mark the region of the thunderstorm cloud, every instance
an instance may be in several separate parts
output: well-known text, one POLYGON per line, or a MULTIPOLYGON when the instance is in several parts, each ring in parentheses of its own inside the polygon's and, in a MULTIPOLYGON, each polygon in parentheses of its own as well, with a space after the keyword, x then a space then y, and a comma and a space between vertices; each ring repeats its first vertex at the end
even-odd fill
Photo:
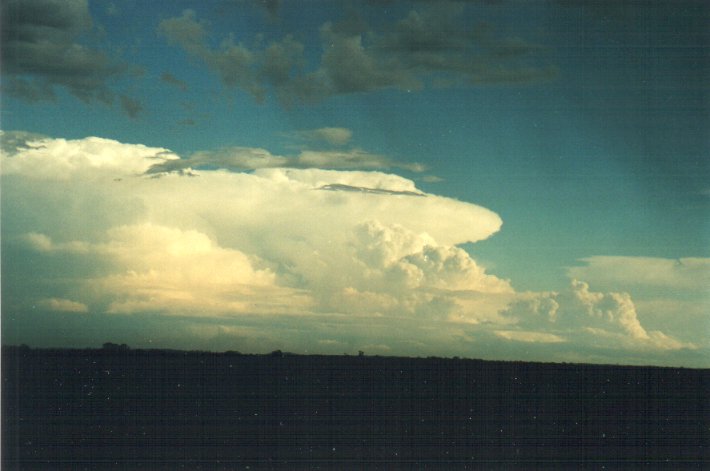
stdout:
MULTIPOLYGON (((202 152, 186 160, 169 150, 93 137, 71 141, 20 133, 4 133, 2 161, 3 211, 3 261, 9 269, 3 277, 14 289, 4 291, 4 305, 18 312, 31 308, 24 301, 30 294, 46 312, 172 319, 182 333, 225 343, 226 338, 277 345, 307 341, 325 348, 374 345, 381 351, 420 353, 433 347, 475 351, 497 342, 551 348, 596 348, 665 351, 698 348, 696 344, 644 326, 633 299, 627 292, 593 290, 587 282, 574 280, 565 292, 517 293, 511 281, 492 274, 461 245, 485 240, 500 230, 503 222, 495 212, 474 204, 426 193, 405 177, 377 171, 289 167, 289 160, 263 149, 243 148, 202 152), (194 170, 182 164, 210 162, 214 165, 194 170), (250 329, 258 330, 260 335, 244 335, 250 329)), ((658 264, 660 277, 693 286, 692 274, 701 260, 684 260, 681 266, 647 259, 636 264, 658 264)), ((620 262, 612 258, 596 258, 571 271, 600 283, 597 268, 620 262)), ((340 136, 345 143, 345 133, 325 132, 324 136, 340 136)))

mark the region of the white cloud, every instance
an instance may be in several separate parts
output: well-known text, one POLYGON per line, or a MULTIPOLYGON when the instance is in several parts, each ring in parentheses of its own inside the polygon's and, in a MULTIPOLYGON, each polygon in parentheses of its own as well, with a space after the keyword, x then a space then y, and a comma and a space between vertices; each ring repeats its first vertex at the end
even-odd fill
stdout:
POLYGON ((523 331, 535 330, 540 333, 550 333, 583 345, 606 344, 628 348, 650 348, 665 349, 696 348, 693 344, 677 340, 659 331, 648 331, 642 326, 637 314, 636 306, 628 293, 591 291, 587 282, 573 280, 569 289, 562 292, 523 293, 505 310, 504 315, 515 320, 518 327, 523 331))
MULTIPOLYGON (((199 313, 213 315, 249 313, 370 312, 448 316, 456 290, 489 293, 511 290, 507 282, 488 274, 455 244, 485 239, 500 229, 501 219, 494 213, 478 206, 419 192, 411 180, 385 173, 310 169, 261 169, 251 173, 205 170, 193 179, 171 172, 157 179, 145 173, 157 162, 169 165, 179 158, 166 150, 96 138, 69 140, 47 138, 28 142, 2 154, 3 174, 12 181, 3 197, 19 203, 22 210, 4 216, 4 221, 29 248, 40 254, 69 256, 68 277, 74 265, 96 264, 102 269, 81 281, 93 296, 99 297, 109 312, 199 313), (76 209, 90 203, 93 213, 76 209)), ((253 151, 241 154, 250 158, 270 158, 265 150, 254 157, 253 151)))
POLYGON ((385 354, 389 353, 392 350, 390 346, 385 344, 367 344, 362 346, 363 351, 372 354, 384 353, 385 354))
POLYGON ((33 232, 31 232, 24 235, 23 238, 29 248, 38 252, 51 253, 61 252, 74 253, 87 253, 91 250, 89 245, 87 243, 79 241, 73 241, 61 243, 56 243, 48 236, 44 234, 33 232))
MULTIPOLYGON (((589 291, 589 284, 576 280, 572 280, 572 304, 576 309, 574 314, 580 313, 583 317, 582 324, 590 326, 599 326, 603 328, 620 329, 628 335, 636 339, 649 339, 648 334, 638 320, 635 305, 627 293, 605 293, 589 291)), ((562 320, 566 320, 563 316, 562 320)))
POLYGON ((43 242, 33 247, 42 252, 66 251, 91 257, 109 263, 112 268, 110 273, 94 278, 86 278, 80 283, 89 291, 102 297, 109 302, 107 312, 114 313, 160 312, 165 314, 220 315, 243 312, 258 313, 268 312, 291 313, 302 312, 311 301, 304 293, 277 285, 276 275, 268 268, 256 268, 260 261, 237 250, 220 247, 204 234, 194 230, 183 230, 151 224, 112 227, 105 233, 105 240, 97 242, 73 241, 61 244, 53 243, 49 237, 31 234, 32 239, 43 242), (77 246, 82 250, 73 250, 77 246))
POLYGON ((355 227, 348 242, 344 245, 343 258, 346 262, 335 273, 326 270, 325 277, 317 284, 323 289, 324 302, 329 309, 338 309, 353 313, 371 313, 396 317, 410 315, 432 319, 456 319, 462 321, 474 322, 494 315, 500 307, 500 295, 514 293, 509 282, 488 274, 464 251, 458 247, 440 245, 427 233, 416 233, 398 224, 385 225, 377 221, 368 221, 355 227), (476 304, 476 309, 470 309, 472 304, 476 304))
MULTIPOLYGON (((332 348, 358 348, 363 345, 387 345, 395 352, 465 352, 498 340, 514 350, 518 344, 532 348, 599 348, 652 351, 696 348, 697 343, 664 325, 659 313, 652 328, 646 325, 630 294, 616 290, 593 291, 586 282, 576 281, 564 292, 515 293, 510 281, 491 274, 458 245, 487 239, 501 228, 500 216, 480 206, 422 192, 411 179, 381 172, 261 167, 247 174, 206 168, 191 178, 174 171, 160 175, 146 173, 157 163, 166 167, 180 158, 167 150, 95 138, 76 140, 53 139, 24 135, 3 142, 3 257, 8 267, 23 267, 23 260, 32 259, 34 275, 23 277, 11 270, 2 276, 48 309, 81 312, 89 306, 98 313, 172 315, 224 322, 258 318, 251 326, 238 324, 215 330, 202 325, 199 338, 215 338, 225 346, 235 337, 258 349, 264 341, 273 349, 326 339, 337 341, 332 348)), ((654 283, 697 289, 693 277, 705 267, 703 259, 682 259, 681 266, 655 261, 663 270, 654 283)), ((592 279, 599 266, 609 267, 620 261, 592 258, 587 273, 592 279)), ((247 149, 239 159, 274 159, 268 151, 247 149)))
POLYGON ((294 133, 295 136, 309 141, 324 142, 331 145, 340 146, 346 145, 351 139, 353 134, 350 129, 339 127, 325 127, 316 129, 304 130, 294 133))
POLYGON ((642 286, 656 288, 683 290, 691 290, 710 294, 710 258, 687 258, 673 259, 646 257, 605 256, 596 256, 583 259, 584 266, 572 267, 568 269, 569 276, 588 280, 598 286, 622 286, 627 287, 642 286))
POLYGON ((536 332, 516 330, 499 330, 494 333, 499 337, 507 340, 511 340, 519 342, 534 343, 562 343, 566 341, 563 337, 554 334, 542 332, 536 332))
POLYGON ((710 299, 705 298, 695 299, 686 296, 672 297, 655 297, 648 297, 636 298, 635 302, 640 318, 645 326, 650 330, 657 330, 676 337, 684 339, 697 345, 705 345, 710 348, 710 315, 710 299))
POLYGON ((235 313, 301 313, 310 302, 308 296, 296 290, 277 285, 276 275, 269 269, 256 267, 260 260, 250 257, 238 250, 219 247, 204 234, 191 230, 185 231, 154 225, 121 226, 109 231, 110 241, 99 249, 106 253, 114 263, 118 272, 87 282, 101 289, 114 299, 109 307, 109 312, 126 313, 146 311, 158 311, 169 314, 220 315, 235 313))
MULTIPOLYGON (((639 320, 648 328, 681 338, 686 342, 696 345, 710 345, 707 334, 710 330, 710 318, 707 313, 710 312, 710 259, 694 257, 675 259, 647 257, 598 256, 582 259, 585 265, 567 269, 570 276, 582 277, 596 287, 605 290, 623 290, 633 296, 639 320)), ((650 337, 658 342, 670 344, 667 338, 655 336, 653 331, 649 330, 650 337)))
POLYGON ((50 252, 55 250, 55 247, 51 239, 47 235, 32 232, 25 235, 24 238, 28 245, 33 249, 40 252, 50 252))
MULTIPOLYGON (((46 138, 35 138, 31 135, 26 135, 23 139, 15 143, 15 149, 3 149, 1 170, 3 175, 20 175, 26 178, 49 180, 67 180, 73 178, 83 178, 120 177, 143 174, 153 165, 180 158, 165 148, 155 148, 137 144, 126 144, 113 140, 95 137, 73 140, 46 138)), ((14 133, 2 133, 2 139, 13 139, 14 133)))

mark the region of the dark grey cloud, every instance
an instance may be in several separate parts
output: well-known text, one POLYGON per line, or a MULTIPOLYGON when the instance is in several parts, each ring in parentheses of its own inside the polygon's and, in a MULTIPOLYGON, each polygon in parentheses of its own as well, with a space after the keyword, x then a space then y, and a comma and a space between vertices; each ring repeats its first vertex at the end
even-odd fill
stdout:
MULTIPOLYGON (((297 153, 290 155, 279 155, 262 148, 234 146, 211 150, 198 151, 186 158, 167 160, 151 167, 146 173, 150 175, 160 175, 173 172, 182 173, 190 169, 224 169, 237 172, 268 168, 284 168, 307 169, 311 168, 330 169, 341 169, 380 170, 398 168, 418 173, 425 171, 425 166, 419 163, 397 161, 386 156, 369 152, 359 148, 349 146, 352 136, 352 131, 346 128, 327 127, 315 129, 302 130, 284 134, 288 138, 300 141, 297 153)), ((195 121, 188 120, 178 123, 182 125, 192 125, 195 121)))
POLYGON ((248 91, 258 99, 263 98, 264 90, 257 81, 253 65, 254 61, 254 54, 247 48, 241 44, 235 43, 229 38, 222 42, 218 48, 211 48, 207 42, 207 23, 197 20, 194 10, 185 10, 181 16, 168 19, 161 21, 158 26, 158 32, 171 44, 181 46, 190 56, 200 59, 213 71, 218 74, 225 86, 238 88, 248 91))
POLYGON ((223 15, 229 15, 242 12, 247 7, 261 11, 264 14, 271 20, 275 21, 279 20, 280 13, 282 4, 281 0, 219 0, 217 7, 217 13, 223 15))
POLYGON ((338 30, 337 26, 327 22, 321 30, 323 41, 326 45, 322 58, 321 68, 319 72, 325 79, 324 83, 327 88, 325 91, 327 95, 360 92, 366 92, 389 87, 408 88, 417 88, 419 83, 418 78, 403 66, 397 56, 388 57, 379 54, 368 45, 364 44, 362 34, 350 34, 338 30))
POLYGON ((270 153, 267 149, 244 147, 229 147, 220 149, 207 151, 199 151, 186 158, 164 161, 153 166, 145 173, 155 175, 172 172, 180 173, 189 169, 218 168, 236 171, 254 170, 265 168, 287 168, 354 169, 377 170, 395 168, 400 168, 415 172, 421 172, 426 169, 421 163, 397 162, 383 155, 375 154, 356 148, 341 150, 302 150, 298 155, 290 156, 277 155, 270 153))
POLYGON ((187 91, 188 87, 187 83, 179 79, 173 75, 166 72, 161 75, 160 80, 177 88, 183 91, 187 91))
POLYGON ((109 80, 132 71, 130 66, 119 63, 100 50, 85 46, 79 42, 79 37, 93 28, 87 0, 7 0, 2 3, 0 43, 2 54, 2 72, 5 77, 4 91, 29 102, 54 99, 56 87, 62 87, 81 100, 87 103, 98 102, 109 104, 113 102, 116 94, 110 89, 109 80))
POLYGON ((259 74, 260 78, 276 88, 281 89, 288 86, 295 74, 302 70, 304 63, 303 55, 304 51, 304 46, 288 34, 282 41, 277 42, 273 42, 262 52, 259 74))
POLYGON ((380 56, 420 81, 430 76, 445 75, 450 83, 467 84, 490 83, 515 83, 551 79, 554 75, 554 67, 543 65, 539 52, 544 48, 517 37, 497 37, 493 26, 483 23, 472 26, 462 20, 466 5, 459 3, 440 3, 418 10, 411 10, 407 16, 396 23, 392 31, 383 35, 373 46, 380 56))
MULTIPOLYGON (((609 20, 607 19, 622 20, 632 18, 640 14, 647 14, 648 8, 654 8, 665 5, 671 8, 677 8, 679 3, 688 3, 687 1, 677 0, 660 0, 628 1, 622 2, 615 0, 597 0, 593 1, 585 0, 554 0, 554 4, 561 6, 579 8, 586 14, 588 14, 599 20, 609 20)), ((698 4, 703 3, 695 0, 690 1, 698 4)))
POLYGON ((473 86, 479 84, 502 83, 524 83, 549 80, 556 76, 557 69, 546 60, 544 47, 516 36, 495 35, 495 28, 485 24, 471 25, 466 20, 466 4, 459 2, 413 3, 414 8, 398 20, 377 30, 372 30, 354 9, 341 21, 324 23, 320 28, 322 53, 318 65, 307 71, 303 44, 290 34, 262 46, 250 47, 229 37, 216 47, 208 44, 208 24, 198 19, 193 11, 187 9, 181 16, 163 20, 157 29, 169 43, 180 46, 191 56, 200 60, 221 79, 225 86, 243 90, 262 101, 270 91, 284 104, 316 101, 335 95, 376 91, 388 88, 418 90, 431 85, 473 86))
POLYGON ((121 106, 124 111, 131 118, 137 118, 140 113, 142 112, 143 108, 142 104, 137 100, 127 96, 121 94, 120 98, 121 106))
POLYGON ((13 155, 20 150, 23 150, 29 148, 29 142, 39 142, 49 137, 38 133, 22 131, 4 131, 0 130, 0 149, 5 153, 9 155, 13 155))
POLYGON ((261 6, 270 16, 270 17, 274 18, 278 17, 281 3, 280 0, 256 0, 257 5, 261 6))
POLYGON ((288 159, 284 157, 272 154, 265 149, 244 147, 230 147, 211 151, 199 151, 186 158, 167 161, 154 165, 148 170, 147 174, 159 174, 167 172, 180 172, 192 168, 208 167, 213 168, 220 168, 237 171, 286 166, 288 159))
POLYGON ((342 184, 329 184, 320 187, 319 190, 332 191, 340 191, 362 193, 390 195, 398 195, 413 196, 426 197, 427 195, 421 192, 407 191, 398 191, 354 186, 342 184))
POLYGON ((54 101, 56 97, 52 89, 51 84, 46 81, 40 80, 25 80, 20 78, 14 77, 4 84, 3 91, 9 95, 16 97, 30 103, 35 103, 45 101, 54 101))

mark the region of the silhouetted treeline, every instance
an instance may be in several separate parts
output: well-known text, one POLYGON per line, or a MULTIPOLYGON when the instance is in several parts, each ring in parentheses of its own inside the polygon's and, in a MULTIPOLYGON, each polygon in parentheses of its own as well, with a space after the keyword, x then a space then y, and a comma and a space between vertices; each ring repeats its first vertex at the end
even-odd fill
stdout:
POLYGON ((25 347, 2 348, 2 409, 3 469, 229 469, 258 468, 385 469, 417 468, 426 469, 496 468, 518 464, 522 467, 567 469, 611 463, 621 466, 667 465, 688 470, 707 465, 710 428, 710 369, 696 369, 486 361, 462 359, 295 355, 278 351, 265 355, 132 349, 109 343, 99 350, 32 349, 25 347))

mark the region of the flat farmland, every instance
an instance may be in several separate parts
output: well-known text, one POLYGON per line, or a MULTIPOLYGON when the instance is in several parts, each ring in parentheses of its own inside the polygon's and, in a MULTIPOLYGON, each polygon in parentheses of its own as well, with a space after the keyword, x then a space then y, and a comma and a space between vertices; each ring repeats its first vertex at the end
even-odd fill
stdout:
POLYGON ((295 355, 278 352, 269 355, 129 349, 63 350, 4 347, 2 358, 2 469, 402 469, 599 468, 603 465, 700 469, 708 465, 710 429, 710 370, 696 369, 486 361, 465 359, 295 355))

